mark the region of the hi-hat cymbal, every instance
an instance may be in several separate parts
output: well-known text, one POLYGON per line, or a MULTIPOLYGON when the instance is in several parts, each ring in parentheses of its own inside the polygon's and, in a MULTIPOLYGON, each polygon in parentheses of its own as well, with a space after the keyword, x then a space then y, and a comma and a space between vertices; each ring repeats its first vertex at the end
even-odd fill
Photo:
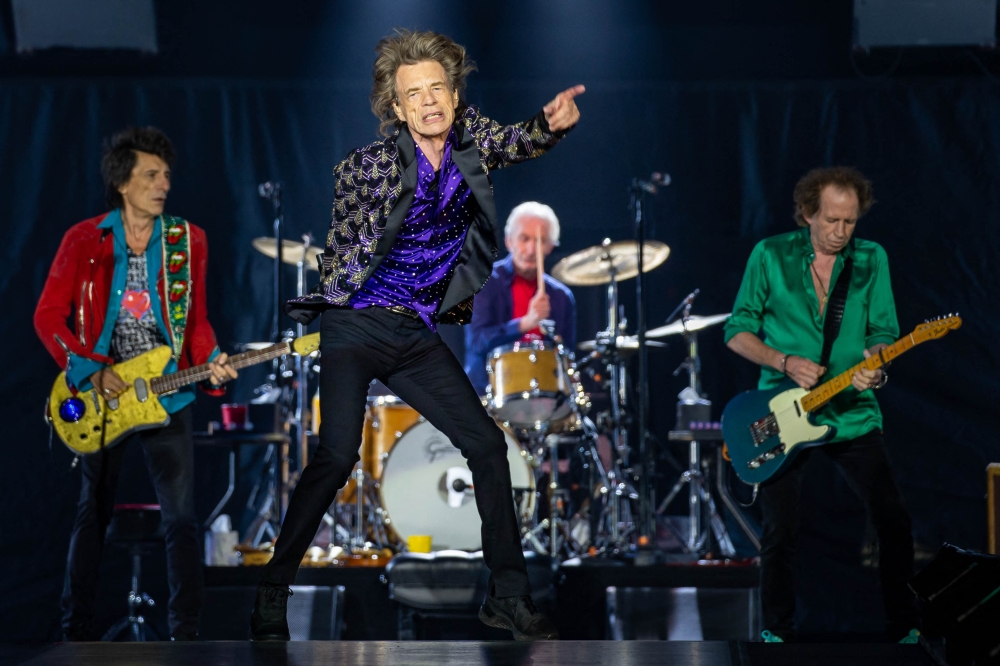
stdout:
MULTIPOLYGON (((638 340, 636 335, 630 336, 617 336, 616 345, 620 352, 633 352, 638 350, 638 340)), ((592 351, 596 348, 597 340, 588 340, 578 344, 577 349, 584 351, 592 351)), ((664 348, 668 346, 665 342, 647 340, 647 346, 664 348)))
MULTIPOLYGON (((552 268, 551 275, 569 286, 592 286, 610 283, 614 274, 619 281, 634 278, 638 273, 638 251, 636 241, 625 241, 610 242, 584 249, 564 258, 552 268)), ((671 253, 668 246, 662 242, 650 240, 644 242, 643 263, 643 272, 649 272, 663 263, 671 253)))
POLYGON ((672 335, 682 334, 686 331, 697 331, 723 322, 730 317, 731 313, 708 316, 704 316, 692 315, 685 321, 678 319, 668 325, 648 330, 647 337, 657 338, 672 335))
MULTIPOLYGON (((302 260, 304 249, 305 253, 305 265, 307 269, 318 270, 318 263, 316 257, 323 253, 323 247, 310 246, 306 248, 302 242, 282 239, 282 259, 284 263, 296 265, 302 260)), ((252 241, 253 248, 272 259, 277 256, 277 248, 274 238, 268 237, 258 237, 252 241)))

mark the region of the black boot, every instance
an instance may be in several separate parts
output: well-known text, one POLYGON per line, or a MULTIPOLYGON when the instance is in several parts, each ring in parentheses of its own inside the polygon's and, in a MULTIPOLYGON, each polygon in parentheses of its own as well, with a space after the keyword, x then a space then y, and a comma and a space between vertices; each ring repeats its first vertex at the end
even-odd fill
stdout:
POLYGON ((276 584, 265 581, 261 581, 258 586, 255 604, 250 620, 251 639, 255 641, 289 641, 290 637, 287 620, 287 605, 288 597, 292 595, 291 589, 286 585, 276 584))
POLYGON ((498 628, 511 630, 515 639, 519 641, 548 640, 558 640, 559 634, 554 624, 538 611, 529 596, 502 598, 487 596, 479 612, 479 619, 486 625, 498 628))

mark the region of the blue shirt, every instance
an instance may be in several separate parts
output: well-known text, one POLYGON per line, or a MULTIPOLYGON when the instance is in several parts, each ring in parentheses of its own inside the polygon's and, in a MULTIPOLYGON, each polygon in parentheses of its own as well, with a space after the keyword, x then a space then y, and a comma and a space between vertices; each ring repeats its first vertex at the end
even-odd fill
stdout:
POLYGON ((444 296, 473 218, 471 191, 458 167, 451 159, 451 151, 456 139, 453 129, 447 139, 440 169, 437 174, 420 148, 416 145, 417 182, 413 201, 390 250, 376 269, 349 301, 352 308, 403 306, 416 311, 431 330, 436 330, 434 318, 444 296))

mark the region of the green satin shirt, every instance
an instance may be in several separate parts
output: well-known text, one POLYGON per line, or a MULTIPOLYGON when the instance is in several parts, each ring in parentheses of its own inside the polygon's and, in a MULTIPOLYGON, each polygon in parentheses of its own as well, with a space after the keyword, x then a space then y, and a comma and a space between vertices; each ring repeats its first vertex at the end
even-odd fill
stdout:
MULTIPOLYGON (((810 266, 815 257, 807 227, 799 230, 766 239, 757 244, 751 255, 730 317, 725 326, 726 343, 740 331, 760 335, 765 343, 783 353, 804 357, 818 363, 822 352, 824 315, 820 314, 810 266)), ((864 350, 880 343, 890 344, 900 337, 885 250, 878 243, 857 239, 837 256, 830 281, 831 290, 843 268, 845 257, 853 256, 854 264, 840 333, 832 348, 828 369, 820 381, 836 376, 862 360, 864 350)), ((882 417, 873 389, 860 392, 850 386, 813 415, 816 423, 834 426, 838 430, 832 441, 845 441, 882 427, 882 417)), ((763 365, 758 389, 771 389, 786 379, 778 370, 763 365)))

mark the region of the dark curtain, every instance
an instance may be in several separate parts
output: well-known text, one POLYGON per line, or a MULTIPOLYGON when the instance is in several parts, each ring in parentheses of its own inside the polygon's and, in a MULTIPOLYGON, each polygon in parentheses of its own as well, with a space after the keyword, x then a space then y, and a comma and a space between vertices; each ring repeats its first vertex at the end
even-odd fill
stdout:
MULTIPOLYGON (((630 177, 670 171, 674 184, 649 201, 650 235, 672 246, 668 263, 649 274, 649 320, 654 327, 695 287, 701 288, 696 313, 729 312, 749 251, 757 240, 792 228, 791 189, 802 172, 816 165, 853 164, 873 179, 878 203, 858 225, 857 235, 880 242, 888 251, 901 328, 906 332, 928 317, 960 311, 966 322, 961 329, 898 360, 880 397, 898 479, 913 517, 919 547, 932 550, 945 540, 974 549, 985 543, 984 468, 999 458, 998 355, 991 338, 1000 321, 995 305, 1000 244, 997 181, 1000 171, 1000 99, 996 85, 975 79, 946 81, 714 84, 597 83, 580 99, 584 122, 547 157, 494 175, 499 215, 528 198, 551 204, 562 221, 563 241, 553 260, 606 238, 631 238, 626 189, 630 177)), ((270 331, 271 265, 249 242, 271 232, 271 211, 255 192, 258 181, 284 182, 287 238, 310 232, 321 241, 328 225, 333 166, 352 148, 374 140, 376 123, 367 108, 367 80, 325 83, 190 79, 77 81, 47 79, 0 83, 0 219, 3 225, 0 334, 8 352, 0 405, 8 434, 0 477, 4 529, 0 533, 0 640, 50 640, 58 637, 58 597, 80 478, 69 453, 42 423, 42 409, 56 369, 32 331, 32 313, 60 238, 70 224, 105 211, 99 169, 102 139, 126 124, 153 124, 173 138, 178 156, 167 210, 206 228, 210 245, 209 312, 222 345, 266 338, 270 331)), ((877 588, 860 555, 865 526, 863 510, 836 472, 818 461, 811 471, 803 548, 803 573, 827 587, 803 586, 803 628, 815 631, 878 630, 877 588), (852 582, 834 586, 835 576, 852 582)), ((477 82, 470 87, 469 98, 501 123, 525 119, 570 82, 477 82)), ((701 336, 705 387, 719 414, 728 397, 755 384, 756 370, 724 348, 718 327, 701 336)), ((685 354, 675 339, 669 350, 651 353, 652 430, 663 442, 673 423, 675 397, 686 382, 670 374, 685 354)), ((577 289, 580 340, 603 328, 603 289, 577 289)), ((218 415, 218 401, 200 397, 197 428, 218 415)), ((252 372, 232 389, 227 401, 251 398, 252 372)), ((124 481, 142 486, 141 464, 124 481)), ((632 321, 631 282, 622 288, 632 321)))

